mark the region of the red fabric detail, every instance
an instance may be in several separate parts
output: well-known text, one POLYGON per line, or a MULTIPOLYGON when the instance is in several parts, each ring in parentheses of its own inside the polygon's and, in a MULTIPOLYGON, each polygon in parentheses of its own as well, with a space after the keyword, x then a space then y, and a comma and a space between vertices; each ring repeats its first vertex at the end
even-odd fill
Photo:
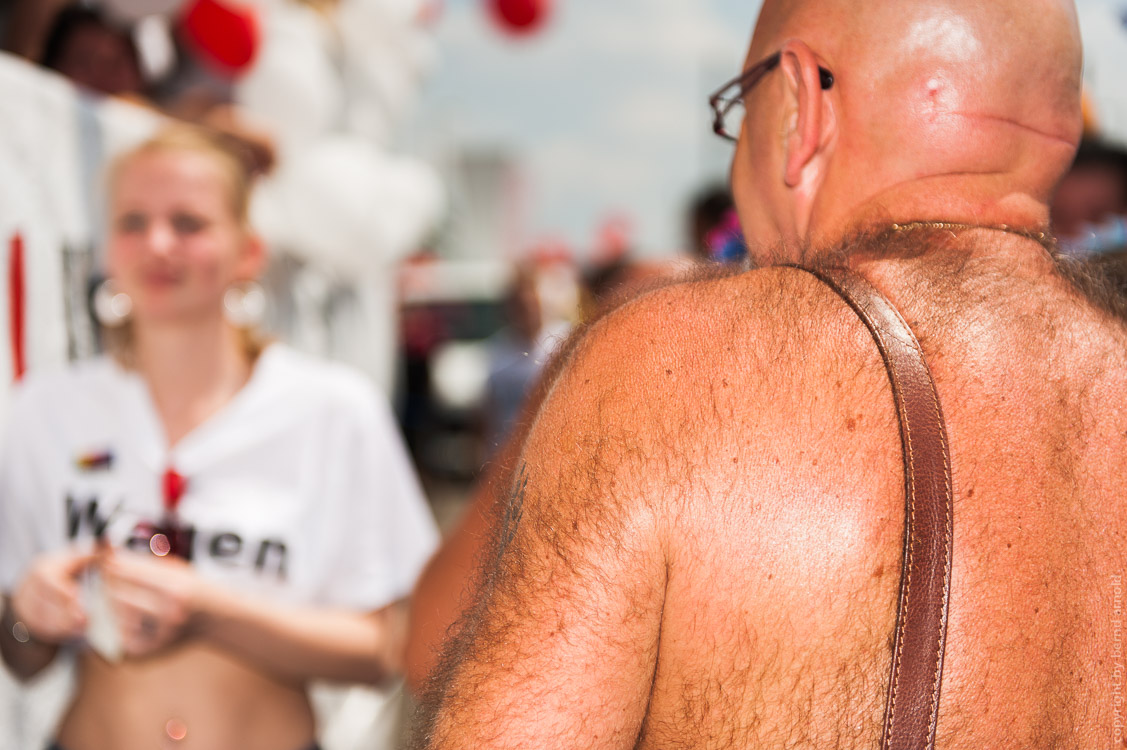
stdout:
POLYGON ((187 479, 178 473, 175 468, 168 468, 163 476, 163 494, 164 506, 167 511, 171 512, 176 510, 187 488, 187 479))
POLYGON ((246 3, 232 2, 228 0, 196 0, 188 8, 181 20, 180 27, 183 35, 204 60, 213 64, 226 74, 235 75, 244 72, 252 63, 260 46, 261 36, 257 14, 254 8, 246 3))
POLYGON ((549 13, 551 4, 550 0, 489 0, 488 5, 492 15, 505 31, 516 34, 523 34, 532 32, 539 28, 544 22, 549 13))
POLYGON ((24 251, 23 235, 17 233, 11 237, 9 260, 10 337, 12 350, 14 380, 20 380, 26 371, 25 328, 26 313, 24 251))

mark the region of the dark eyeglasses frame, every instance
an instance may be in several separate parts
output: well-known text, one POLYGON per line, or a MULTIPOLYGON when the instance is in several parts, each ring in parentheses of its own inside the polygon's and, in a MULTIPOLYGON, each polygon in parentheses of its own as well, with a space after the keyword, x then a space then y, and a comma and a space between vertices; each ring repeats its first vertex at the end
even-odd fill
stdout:
MULTIPOLYGON (((773 54, 752 66, 717 90, 708 100, 713 112, 713 130, 719 136, 733 142, 738 141, 738 134, 728 133, 724 127, 724 122, 727 115, 735 106, 742 105, 744 97, 751 91, 766 74, 777 67, 781 59, 781 51, 773 54), (725 96, 732 88, 737 90, 732 94, 725 96)), ((821 88, 826 91, 833 87, 835 81, 833 73, 824 67, 819 66, 821 88)))

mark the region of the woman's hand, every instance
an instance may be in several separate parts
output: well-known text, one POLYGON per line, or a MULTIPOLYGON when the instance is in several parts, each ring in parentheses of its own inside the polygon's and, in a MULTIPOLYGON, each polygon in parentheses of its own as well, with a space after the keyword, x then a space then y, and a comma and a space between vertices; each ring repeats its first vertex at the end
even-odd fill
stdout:
POLYGON ((111 606, 117 618, 125 653, 134 657, 148 656, 175 643, 183 637, 206 600, 210 590, 186 561, 173 557, 162 558, 125 552, 118 552, 102 557, 101 570, 111 606))
POLYGON ((42 643, 57 644, 83 636, 87 623, 87 615, 81 599, 78 577, 95 559, 94 555, 67 551, 38 557, 10 599, 13 619, 17 620, 25 627, 29 636, 42 643))
POLYGON ((401 670, 406 626, 406 606, 397 602, 372 612, 312 607, 293 607, 254 597, 205 581, 182 559, 118 551, 105 554, 100 563, 107 596, 118 621, 124 651, 129 657, 144 658, 165 649, 189 635, 237 655, 277 678, 302 683, 312 678, 377 684, 401 670))

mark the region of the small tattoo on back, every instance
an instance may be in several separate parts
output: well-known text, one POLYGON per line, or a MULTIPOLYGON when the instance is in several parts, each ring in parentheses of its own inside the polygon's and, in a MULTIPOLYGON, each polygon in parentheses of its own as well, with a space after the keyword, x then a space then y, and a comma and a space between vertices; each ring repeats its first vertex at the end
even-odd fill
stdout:
POLYGON ((523 515, 523 507, 528 481, 526 469, 526 464, 522 464, 518 472, 503 518, 497 555, 499 559, 503 555, 515 537, 520 522, 523 515))

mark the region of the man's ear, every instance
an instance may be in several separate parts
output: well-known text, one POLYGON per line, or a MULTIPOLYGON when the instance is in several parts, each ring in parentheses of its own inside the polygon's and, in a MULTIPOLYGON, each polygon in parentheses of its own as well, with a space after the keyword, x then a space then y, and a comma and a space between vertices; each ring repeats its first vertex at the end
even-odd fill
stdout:
POLYGON ((784 178, 787 186, 793 188, 819 181, 836 131, 837 121, 832 90, 822 89, 822 79, 818 61, 812 50, 803 41, 791 40, 781 47, 780 67, 786 81, 789 103, 792 113, 786 136, 784 178))

